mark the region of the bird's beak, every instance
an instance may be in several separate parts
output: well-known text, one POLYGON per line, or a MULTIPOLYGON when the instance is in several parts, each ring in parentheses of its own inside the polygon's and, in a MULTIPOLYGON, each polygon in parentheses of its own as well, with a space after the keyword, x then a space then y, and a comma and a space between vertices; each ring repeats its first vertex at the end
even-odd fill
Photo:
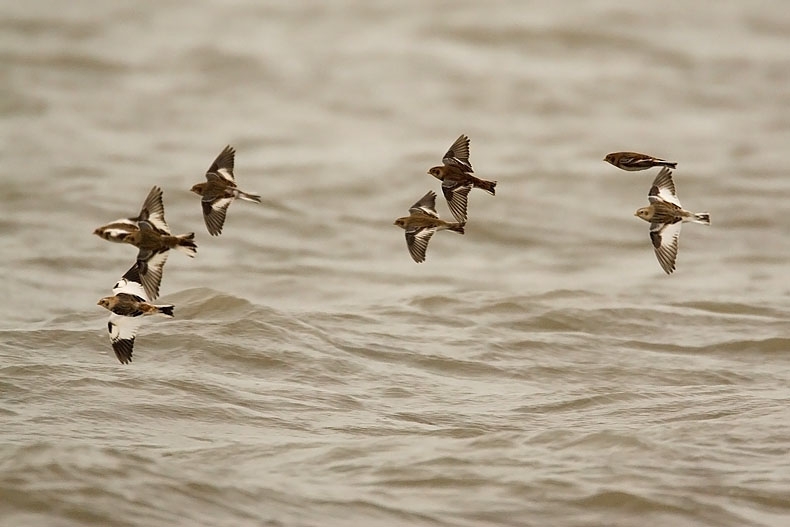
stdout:
POLYGON ((398 224, 396 220, 392 225, 397 226, 398 224))
POLYGON ((635 211, 634 216, 637 216, 638 218, 639 215, 637 211, 636 213, 635 211))
POLYGON ((101 305, 102 303, 102 301, 100 300, 95 304, 97 305, 101 305))

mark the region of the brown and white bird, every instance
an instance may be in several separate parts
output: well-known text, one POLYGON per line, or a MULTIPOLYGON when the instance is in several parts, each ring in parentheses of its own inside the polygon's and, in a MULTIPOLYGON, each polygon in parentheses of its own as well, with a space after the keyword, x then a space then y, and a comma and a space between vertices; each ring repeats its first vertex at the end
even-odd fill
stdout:
POLYGON ((152 219, 152 223, 156 226, 159 220, 164 214, 162 198, 162 190, 158 186, 154 186, 149 193, 145 200, 138 216, 129 218, 121 218, 95 229, 92 233, 112 242, 123 243, 125 237, 132 232, 139 231, 139 221, 152 219))
POLYGON ((442 181, 442 190, 451 211, 456 220, 460 222, 467 222, 467 197, 472 188, 480 188, 494 195, 497 182, 480 179, 473 175, 473 169, 469 159, 469 147, 470 141, 468 137, 462 134, 452 145, 443 157, 443 165, 432 167, 427 173, 442 181))
POLYGON ((654 180, 648 195, 650 205, 639 209, 635 212, 636 216, 650 223, 650 236, 656 256, 662 268, 667 274, 671 274, 675 269, 675 265, 678 249, 678 241, 682 223, 691 222, 710 225, 710 216, 708 212, 694 213, 683 209, 676 193, 671 171, 663 167, 654 180))
POLYGON ((616 167, 626 171, 639 171, 658 166, 674 169, 677 167, 677 163, 658 158, 644 154, 633 152, 616 152, 606 155, 603 160, 616 167))
POLYGON ((446 222, 440 219, 435 209, 436 193, 430 191, 425 195, 409 209, 410 216, 402 217, 395 220, 394 225, 404 228, 408 250, 415 262, 420 263, 425 260, 428 243, 435 232, 442 230, 450 230, 464 235, 464 222, 456 223, 446 222))
POLYGON ((201 201, 204 219, 209 233, 213 236, 221 234, 229 205, 237 198, 261 204, 261 197, 256 194, 244 192, 237 188, 233 171, 234 169, 235 149, 227 145, 214 161, 205 175, 207 182, 195 184, 190 190, 202 197, 201 201))
POLYGON ((109 321, 107 327, 112 347, 118 360, 123 364, 131 363, 135 338, 145 316, 159 314, 172 318, 174 314, 174 305, 154 305, 149 302, 141 282, 137 263, 135 263, 116 284, 113 289, 113 296, 105 297, 99 300, 97 304, 110 311, 109 321))

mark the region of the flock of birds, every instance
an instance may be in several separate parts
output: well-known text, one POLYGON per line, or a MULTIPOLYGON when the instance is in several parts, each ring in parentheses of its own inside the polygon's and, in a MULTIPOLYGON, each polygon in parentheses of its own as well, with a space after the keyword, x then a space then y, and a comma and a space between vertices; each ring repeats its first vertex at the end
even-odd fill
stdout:
MULTIPOLYGON (((100 299, 97 304, 109 310, 108 332, 115 355, 122 364, 131 363, 135 337, 141 325, 143 316, 160 314, 169 317, 174 317, 174 305, 152 305, 158 296, 165 263, 171 249, 181 250, 191 257, 196 256, 197 246, 194 241, 195 233, 172 236, 164 216, 163 193, 159 187, 154 186, 149 193, 138 216, 130 218, 121 218, 94 230, 94 234, 113 242, 131 244, 139 249, 133 265, 113 287, 113 295, 100 299)), ((195 184, 190 190, 201 196, 202 213, 208 231, 213 237, 221 234, 228 208, 233 201, 237 199, 260 203, 260 196, 240 190, 235 181, 234 170, 235 150, 227 145, 206 172, 206 182, 195 184)))
MULTIPOLYGON (((132 266, 113 287, 113 295, 100 299, 98 304, 110 311, 108 331, 115 355, 122 364, 131 363, 135 337, 145 315, 174 316, 174 305, 156 305, 152 303, 158 296, 165 262, 171 249, 180 250, 193 258, 196 254, 195 233, 172 235, 164 217, 162 190, 155 185, 149 193, 138 216, 116 220, 94 230, 95 234, 109 241, 130 244, 138 248, 136 260, 132 266)), ((479 188, 494 196, 497 182, 476 178, 469 157, 469 138, 462 134, 444 155, 441 166, 432 167, 427 173, 441 181, 442 191, 456 222, 441 220, 436 210, 436 194, 432 189, 409 208, 410 215, 399 218, 393 224, 404 229, 407 247, 414 261, 420 263, 425 260, 428 244, 435 232, 445 229, 464 235, 467 220, 468 196, 472 188, 479 188)), ((639 171, 657 167, 661 168, 648 193, 649 205, 635 211, 636 216, 650 223, 649 234, 658 262, 667 274, 674 272, 678 249, 678 240, 682 223, 692 222, 710 225, 709 213, 694 213, 683 209, 678 198, 670 169, 675 169, 678 163, 635 152, 615 152, 607 155, 603 160, 625 171, 639 171)), ((260 196, 240 190, 236 184, 234 173, 235 150, 227 145, 206 172, 206 182, 195 184, 190 190, 201 196, 203 216, 208 231, 213 237, 221 234, 229 205, 237 199, 261 203, 260 196)))
MULTIPOLYGON (((416 263, 424 262, 428 243, 436 231, 448 230, 461 234, 465 233, 468 195, 472 188, 480 188, 494 195, 497 182, 480 179, 475 176, 469 157, 469 137, 461 135, 443 157, 443 166, 432 167, 427 173, 442 181, 442 191, 457 222, 447 222, 440 219, 435 209, 436 194, 431 190, 410 207, 410 216, 400 217, 393 223, 404 229, 408 250, 416 263)), ((650 223, 650 237, 658 260, 663 270, 668 274, 674 272, 678 249, 678 240, 682 223, 693 222, 710 225, 709 213, 693 213, 683 209, 678 198, 670 169, 675 169, 678 163, 635 152, 617 152, 608 154, 603 160, 624 171, 639 171, 657 167, 661 168, 648 193, 649 205, 637 210, 635 215, 650 223)))

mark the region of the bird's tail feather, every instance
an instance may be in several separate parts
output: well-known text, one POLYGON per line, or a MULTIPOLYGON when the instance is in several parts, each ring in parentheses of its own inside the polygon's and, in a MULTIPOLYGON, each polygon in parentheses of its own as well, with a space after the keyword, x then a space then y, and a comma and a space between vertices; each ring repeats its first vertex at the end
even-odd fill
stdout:
POLYGON ((177 236, 178 241, 175 248, 187 254, 188 256, 193 257, 196 255, 197 250, 197 246, 194 241, 195 233, 190 233, 177 236))
POLYGON ((253 193, 249 193, 238 190, 237 193, 237 197, 243 200, 249 201, 257 203, 261 203, 261 196, 253 193))
POLYGON ((676 169, 677 167, 677 162, 659 161, 658 161, 654 163, 657 166, 661 166, 666 167, 672 169, 676 169))
POLYGON ((172 318, 174 317, 174 305, 159 305, 155 306, 157 310, 157 313, 172 318))
POLYGON ((475 182, 475 186, 484 190, 488 192, 493 195, 495 195, 495 188, 497 184, 497 181, 491 181, 479 179, 475 182))
POLYGON ((461 222, 459 223, 453 223, 449 224, 448 229, 454 232, 456 232, 460 234, 465 234, 465 222, 461 222))
POLYGON ((710 217, 709 213, 705 212, 701 213, 695 213, 694 216, 694 222, 706 225, 710 225, 710 217))

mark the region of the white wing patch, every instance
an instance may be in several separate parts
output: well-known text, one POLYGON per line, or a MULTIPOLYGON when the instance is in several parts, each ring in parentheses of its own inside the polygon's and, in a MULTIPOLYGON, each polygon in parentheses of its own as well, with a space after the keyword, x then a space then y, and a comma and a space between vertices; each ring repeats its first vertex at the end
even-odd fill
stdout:
POLYGON ((447 165, 455 165, 471 173, 473 170, 469 161, 469 147, 470 139, 462 133, 445 154, 443 157, 443 163, 447 165))
POLYGON ((216 173, 222 177, 224 179, 232 183, 235 183, 235 181, 233 173, 225 168, 220 168, 216 173))
POLYGON ((222 231, 226 217, 227 209, 234 199, 235 198, 221 198, 210 203, 210 209, 204 205, 209 202, 203 202, 204 217, 205 223, 210 234, 213 236, 219 235, 222 231))
POLYGON ((447 200, 448 206, 456 220, 462 223, 467 221, 468 195, 472 188, 472 185, 456 186, 448 185, 442 185, 443 194, 447 200))
POLYGON ((436 194, 432 191, 430 191, 410 207, 409 212, 413 214, 424 214, 435 218, 439 217, 435 209, 436 194))
POLYGON ((682 221, 671 224, 651 224, 650 236, 653 244, 656 256, 662 268, 667 274, 671 274, 675 269, 675 264, 677 256, 679 235, 682 227, 682 221))
POLYGON ((112 290, 114 295, 118 295, 120 293, 125 293, 139 297, 146 301, 150 301, 142 285, 137 262, 135 262, 132 266, 115 285, 112 290))
POLYGON ((415 262, 420 263, 425 260, 428 243, 436 230, 435 226, 431 228, 426 228, 416 231, 406 231, 405 234, 408 248, 411 255, 415 262))
POLYGON ((169 251, 153 254, 146 262, 147 270, 141 277, 143 286, 146 294, 143 298, 149 301, 155 300, 159 295, 159 288, 161 283, 163 272, 163 268, 169 255, 169 251))
POLYGON ((650 203, 654 202, 657 198, 666 202, 674 204, 681 208, 680 202, 677 195, 674 183, 672 177, 672 172, 664 166, 654 180, 648 195, 650 203))
POLYGON ((135 337, 143 321, 143 317, 128 317, 115 314, 111 312, 108 323, 108 329, 109 335, 113 349, 119 361, 124 364, 131 362, 132 358, 132 354, 135 337))
POLYGON ((148 220, 156 229, 166 234, 170 234, 169 228, 164 217, 164 209, 162 197, 162 191, 159 187, 154 186, 147 197, 143 205, 141 212, 140 219, 148 220))
POLYGON ((118 295, 120 293, 125 293, 139 297, 146 301, 149 301, 148 297, 142 285, 142 284, 123 278, 115 284, 112 291, 114 295, 118 295))

